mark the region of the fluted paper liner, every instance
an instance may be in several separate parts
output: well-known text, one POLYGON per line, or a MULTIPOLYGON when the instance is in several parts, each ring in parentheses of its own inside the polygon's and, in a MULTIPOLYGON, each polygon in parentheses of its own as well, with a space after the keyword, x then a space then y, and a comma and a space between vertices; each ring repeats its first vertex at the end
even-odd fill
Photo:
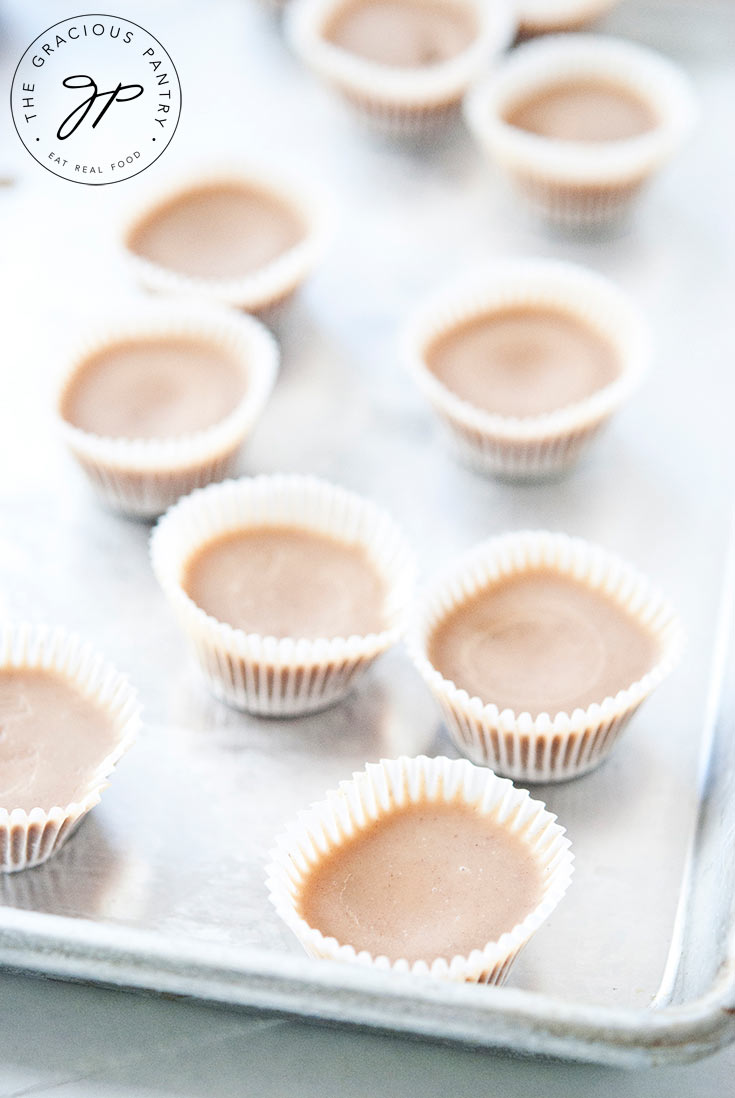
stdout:
POLYGON ((394 971, 468 982, 502 984, 519 952, 560 902, 571 880, 573 857, 563 829, 545 806, 491 771, 462 760, 423 757, 380 760, 327 794, 325 800, 304 811, 279 839, 272 853, 266 879, 274 908, 311 956, 373 966, 394 971), (534 854, 543 873, 542 900, 523 920, 492 943, 481 942, 468 956, 455 956, 450 960, 429 957, 411 963, 355 950, 349 942, 339 942, 306 923, 299 913, 300 898, 306 882, 321 860, 348 838, 369 828, 370 824, 406 804, 455 802, 459 799, 517 836, 534 854))
POLYGON ((148 290, 170 294, 194 296, 254 313, 271 313, 300 287, 321 257, 326 241, 326 224, 322 204, 305 183, 272 174, 259 168, 234 164, 219 166, 203 173, 192 173, 158 189, 145 203, 139 205, 124 221, 122 240, 131 269, 138 281, 148 290), (219 186, 249 187, 271 195, 300 217, 304 227, 304 236, 299 242, 256 270, 235 278, 209 278, 192 276, 160 265, 130 249, 130 242, 138 227, 158 211, 166 208, 171 201, 193 192, 219 186))
POLYGON ((455 745, 470 758, 516 780, 543 782, 566 780, 593 769, 610 753, 631 716, 673 668, 680 655, 683 639, 681 624, 671 608, 640 573, 619 558, 579 538, 542 531, 526 531, 498 536, 475 547, 449 567, 427 590, 414 611, 408 637, 409 651, 416 666, 439 702, 455 745), (430 663, 428 652, 431 636, 448 615, 477 593, 517 575, 541 569, 569 577, 610 599, 658 641, 658 660, 640 680, 626 685, 613 697, 604 697, 584 709, 531 716, 528 712, 500 711, 491 699, 479 699, 446 678, 430 663))
POLYGON ((140 724, 139 709, 135 692, 124 677, 77 636, 58 628, 25 624, 0 626, 0 670, 17 669, 37 669, 55 672, 100 706, 114 722, 118 737, 116 746, 100 760, 89 776, 84 794, 76 801, 69 804, 34 808, 28 812, 9 803, 0 805, 0 872, 14 872, 40 864, 60 849, 86 813, 98 803, 113 769, 135 738, 140 724))
MULTIPOLYGON (((469 47, 453 58, 435 65, 413 68, 383 65, 358 56, 331 43, 324 36, 324 30, 335 13, 346 5, 347 0, 292 0, 285 12, 285 30, 293 50, 322 81, 345 99, 363 119, 378 128, 399 133, 405 131, 412 132, 447 117, 458 105, 469 86, 512 41, 516 27, 513 5, 507 0, 462 0, 477 22, 477 34, 469 47)), ((443 0, 449 6, 452 0, 443 0)))
POLYGON ((217 697, 240 709, 267 716, 296 715, 324 708, 344 697, 375 659, 401 638, 414 578, 413 558, 400 532, 387 514, 371 502, 340 487, 310 476, 278 475, 241 479, 207 487, 178 502, 159 522, 151 538, 151 556, 155 574, 194 650, 208 685, 217 697), (181 582, 188 561, 198 548, 230 532, 273 525, 290 526, 319 532, 344 544, 361 547, 385 584, 385 630, 370 635, 316 639, 268 637, 244 632, 210 616, 184 592, 181 582))
POLYGON ((570 224, 591 224, 612 219, 624 212, 643 184, 675 153, 693 126, 696 112, 693 93, 686 75, 665 58, 637 44, 603 36, 567 34, 537 39, 520 46, 491 76, 471 90, 465 100, 465 118, 477 142, 531 204, 549 220, 570 224), (629 90, 650 105, 659 122, 651 131, 629 139, 597 142, 562 141, 523 131, 503 120, 504 111, 527 96, 564 80, 601 78, 629 90))
POLYGON ((413 378, 447 429, 461 459, 481 472, 506 478, 530 479, 558 474, 574 464, 592 439, 638 385, 649 363, 650 349, 647 329, 635 305, 612 283, 596 273, 568 263, 546 260, 507 260, 474 272, 453 286, 437 294, 420 307, 406 326, 402 341, 402 356, 413 378), (619 375, 609 384, 581 400, 543 414, 520 417, 501 415, 476 407, 449 390, 426 365, 426 353, 436 340, 476 318, 512 307, 559 310, 592 330, 611 346, 618 360, 619 375))
POLYGON ((522 35, 527 36, 544 33, 574 31, 599 18, 605 14, 617 4, 620 0, 520 0, 518 7, 519 30, 522 35))
POLYGON ((157 517, 184 494, 232 474, 243 442, 255 425, 271 393, 278 372, 279 352, 273 336, 256 320, 204 302, 145 302, 90 334, 72 354, 57 390, 56 413, 63 439, 89 479, 98 496, 107 506, 132 516, 157 517), (241 367, 246 382, 244 394, 227 416, 217 423, 190 434, 163 439, 105 438, 72 425, 60 414, 69 385, 92 355, 118 344, 148 339, 197 340, 223 352, 241 367))

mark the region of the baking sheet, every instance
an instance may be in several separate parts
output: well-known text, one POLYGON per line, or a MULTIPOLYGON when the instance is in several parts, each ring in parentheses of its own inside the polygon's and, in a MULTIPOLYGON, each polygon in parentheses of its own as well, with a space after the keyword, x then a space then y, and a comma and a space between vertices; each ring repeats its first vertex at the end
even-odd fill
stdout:
MULTIPOLYGON (((180 71, 184 105, 179 131, 162 160, 137 179, 107 189, 72 185, 40 171, 2 118, 2 168, 18 181, 0 192, 0 298, 3 317, 0 524, 0 614, 65 625, 85 635, 137 684, 144 708, 145 728, 98 807, 61 854, 46 866, 0 881, 0 960, 27 968, 469 1040, 609 1059, 626 1058, 621 1041, 583 1038, 584 1022, 640 1035, 638 1059, 692 1054, 727 1038, 726 985, 715 984, 732 914, 702 928, 711 950, 683 980, 667 961, 679 908, 677 950, 694 930, 680 889, 701 802, 698 775, 723 578, 731 496, 735 257, 730 191, 735 14, 727 3, 623 2, 603 26, 662 50, 692 73, 702 105, 702 122, 690 145, 645 196, 630 227, 589 235, 557 235, 541 227, 506 194, 460 128, 430 141, 401 146, 366 134, 287 54, 273 13, 262 2, 124 3, 120 14, 141 22, 165 44, 180 71), (655 577, 681 613, 690 638, 684 663, 638 714, 612 758, 598 772, 566 785, 534 787, 567 828, 577 857, 569 895, 521 956, 505 989, 428 988, 310 963, 272 913, 262 881, 267 851, 286 819, 367 761, 403 753, 455 754, 434 704, 402 651, 392 652, 346 703, 318 716, 273 723, 237 714, 209 697, 149 570, 146 526, 101 511, 53 433, 48 408, 50 386, 70 339, 136 292, 116 248, 115 227, 128 204, 181 168, 235 158, 281 167, 325 194, 335 230, 324 263, 276 329, 284 358, 275 393, 242 459, 241 472, 304 471, 330 477, 375 499, 397 516, 418 553, 424 577, 476 541, 507 529, 548 527, 594 539, 655 577), (657 356, 649 380, 574 473, 559 482, 516 486, 483 479, 455 464, 429 411, 401 369, 396 350, 397 325, 423 294, 475 263, 500 256, 553 256, 581 262, 612 277, 639 300, 654 329, 657 356), (648 1011, 666 971, 667 987, 656 1002, 712 1000, 673 1024, 666 1010, 648 1011), (645 1027, 658 1022, 669 1035, 655 1053, 645 1027), (547 1035, 568 1014, 563 1040, 547 1035)), ((7 83, 18 57, 38 31, 70 13, 57 1, 24 6, 18 1, 0 7, 0 68, 7 83)), ((723 821, 705 836, 711 857, 724 850, 728 835, 723 821)), ((687 876, 686 900, 698 887, 699 866, 687 876)))

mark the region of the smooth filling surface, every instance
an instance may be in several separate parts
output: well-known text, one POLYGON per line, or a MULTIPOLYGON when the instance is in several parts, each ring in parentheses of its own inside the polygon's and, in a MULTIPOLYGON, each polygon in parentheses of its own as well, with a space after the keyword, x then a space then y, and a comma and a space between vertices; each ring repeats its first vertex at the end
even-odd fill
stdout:
POLYGON ((118 734, 111 716, 95 702, 85 697, 77 687, 54 672, 42 669, 0 669, 0 805, 11 811, 17 807, 28 812, 37 807, 47 811, 56 806, 64 807, 86 794, 90 777, 118 742, 118 734))
POLYGON ((384 608, 386 592, 384 582, 362 548, 348 545, 314 531, 286 526, 267 526, 230 533, 201 547, 187 562, 181 584, 191 599, 215 619, 248 632, 268 636, 310 639, 345 637, 381 632, 386 626, 384 608))
POLYGON ((429 641, 429 660, 442 675, 484 702, 519 713, 526 711, 534 718, 544 711, 551 716, 598 703, 635 683, 656 664, 659 654, 657 641, 643 626, 606 596, 574 579, 547 571, 535 571, 505 579, 456 607, 437 627, 429 641))
POLYGON ((426 364, 439 381, 463 400, 483 410, 502 415, 523 417, 545 413, 584 399, 612 382, 621 371, 613 345, 586 324, 567 313, 542 307, 531 309, 525 307, 498 310, 472 319, 441 336, 425 351, 426 364))
POLYGON ((422 0, 352 0, 341 7, 325 27, 324 37, 333 44, 366 60, 391 67, 416 68, 434 65, 448 60, 465 50, 472 42, 477 32, 476 22, 472 12, 460 3, 449 4, 422 0))
POLYGON ((253 187, 222 184, 193 190, 176 197, 150 213, 136 228, 129 238, 129 247, 135 253, 161 266, 188 276, 209 279, 234 279, 252 274, 301 242, 305 236, 305 225, 295 211, 275 195, 253 187))
POLYGON ((199 340, 145 338, 120 343, 96 352, 83 362, 71 381, 62 399, 61 414, 71 424, 85 431, 110 438, 162 439, 186 435, 209 427, 227 417, 245 394, 246 381, 241 364, 217 347, 199 340))
POLYGON ((523 920, 541 902, 543 881, 540 866, 523 841, 490 817, 463 803, 417 803, 393 811, 337 847, 315 867, 304 883, 299 912, 308 924, 343 944, 394 960, 406 958, 409 962, 468 954, 474 949, 481 949, 523 920))
POLYGON ((511 125, 534 134, 563 141, 600 142, 630 139, 646 133, 655 128, 658 122, 655 112, 648 103, 625 86, 610 81, 581 78, 565 80, 536 91, 512 105, 505 113, 505 121, 511 125))

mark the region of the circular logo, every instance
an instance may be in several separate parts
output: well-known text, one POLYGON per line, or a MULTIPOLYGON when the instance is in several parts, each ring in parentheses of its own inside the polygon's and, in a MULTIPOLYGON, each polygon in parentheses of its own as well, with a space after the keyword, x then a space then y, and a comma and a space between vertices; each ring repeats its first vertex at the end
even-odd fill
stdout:
POLYGON ((89 185, 103 185, 124 180, 142 172, 162 154, 174 135, 181 111, 181 90, 175 66, 161 43, 142 27, 123 18, 96 14, 77 16, 55 24, 34 40, 19 61, 11 87, 11 110, 17 131, 24 145, 38 163, 61 178, 89 185))

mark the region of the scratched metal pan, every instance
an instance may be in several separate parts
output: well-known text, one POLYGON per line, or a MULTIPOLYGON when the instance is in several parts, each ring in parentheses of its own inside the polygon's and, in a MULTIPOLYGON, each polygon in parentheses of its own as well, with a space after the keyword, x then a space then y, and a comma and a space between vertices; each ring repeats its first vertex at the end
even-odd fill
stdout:
MULTIPOLYGON (((486 1046, 632 1065, 698 1057, 735 1037, 734 875, 735 796, 734 679, 728 637, 733 600, 726 564, 731 492, 735 269, 731 195, 734 9, 727 3, 624 2, 605 26, 658 48, 686 66, 697 86, 703 121, 688 148, 644 197, 631 226, 601 235, 555 236, 528 218, 490 175, 461 128, 422 145, 400 146, 368 136, 289 58, 268 5, 221 1, 207 6, 207 26, 217 30, 217 77, 203 42, 200 4, 127 3, 123 14, 148 26, 170 50, 182 79, 184 110, 177 138, 158 165, 121 187, 85 188, 43 173, 8 133, 2 166, 17 182, 0 190, 0 300, 2 304, 0 611, 3 617, 65 624, 89 638, 138 685, 146 726, 103 799, 61 854, 44 866, 0 881, 0 963, 18 969, 486 1046), (132 289, 115 247, 114 227, 123 207, 170 171, 236 154, 300 172, 330 197, 335 229, 326 260, 278 328, 284 362, 274 395, 242 459, 243 473, 306 469, 367 493, 395 514, 416 548, 425 577, 465 547, 505 529, 549 527, 588 537, 631 560, 659 583, 687 623, 688 649, 681 666, 640 711, 608 763, 577 782, 535 788, 568 829, 576 853, 576 875, 567 897, 520 958, 505 989, 453 986, 308 960, 270 910, 263 881, 266 853, 285 820, 368 761, 405 753, 454 753, 435 705, 402 650, 393 651, 343 705, 301 720, 265 721, 238 714, 209 697, 150 572, 147 528, 99 509, 49 427, 47 393, 64 344, 132 289), (395 336, 400 320, 425 291, 474 263, 502 255, 559 255, 611 276, 638 299, 655 333, 656 357, 649 379, 576 471, 555 483, 516 486, 488 481, 454 464, 424 403, 397 363, 395 336)), ((56 17, 54 3, 24 4, 4 4, 0 63, 5 81, 28 42, 56 17)))

